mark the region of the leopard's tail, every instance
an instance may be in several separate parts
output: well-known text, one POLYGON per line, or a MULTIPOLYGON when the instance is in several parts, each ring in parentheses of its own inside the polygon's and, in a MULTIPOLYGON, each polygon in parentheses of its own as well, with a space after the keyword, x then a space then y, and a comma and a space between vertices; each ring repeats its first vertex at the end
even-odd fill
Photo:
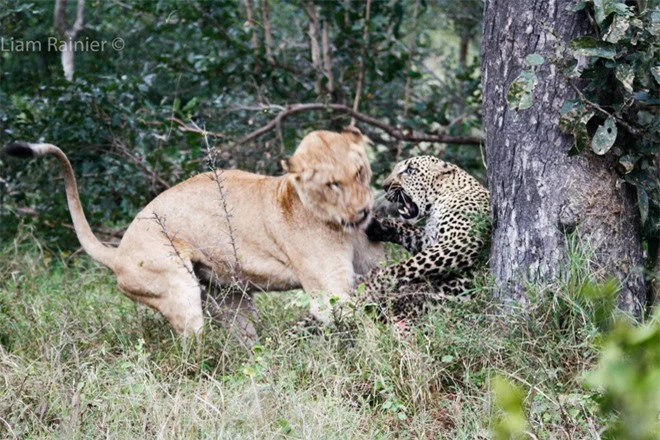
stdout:
POLYGON ((47 155, 52 155, 57 158, 61 166, 64 179, 68 205, 76 234, 84 250, 94 260, 112 269, 114 264, 117 252, 116 248, 107 247, 97 239, 91 229, 83 211, 73 170, 68 158, 61 149, 53 144, 16 142, 5 147, 4 153, 10 156, 25 158, 29 158, 47 155))

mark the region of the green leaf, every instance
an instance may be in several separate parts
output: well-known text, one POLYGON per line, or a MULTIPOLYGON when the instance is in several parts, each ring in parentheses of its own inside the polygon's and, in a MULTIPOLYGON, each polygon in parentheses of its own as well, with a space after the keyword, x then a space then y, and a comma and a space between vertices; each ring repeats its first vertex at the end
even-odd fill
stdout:
POLYGON ((506 99, 509 107, 516 111, 527 109, 531 107, 533 90, 538 83, 537 77, 533 71, 528 70, 522 72, 511 84, 508 90, 506 99))
POLYGON ((655 66, 651 68, 651 72, 654 78, 659 85, 660 83, 660 66, 655 66))
POLYGON ((446 363, 450 363, 454 361, 454 357, 451 355, 445 355, 441 357, 441 362, 446 363))
POLYGON ((592 140, 592 150, 599 155, 603 155, 607 153, 615 142, 617 135, 617 129, 615 121, 613 117, 609 117, 601 126, 599 126, 592 140))
POLYGON ((541 65, 545 62, 544 57, 536 53, 532 53, 532 54, 527 55, 524 60, 525 64, 526 64, 531 67, 541 65))
POLYGON ((586 6, 587 2, 585 1, 580 1, 576 3, 568 6, 567 10, 573 12, 577 12, 583 10, 586 6))
POLYGON ((559 129, 574 136, 574 144, 568 153, 571 156, 577 155, 589 145, 590 139, 586 126, 590 119, 594 116, 594 112, 588 110, 578 101, 566 101, 563 105, 560 111, 561 115, 559 121, 559 129))
POLYGON ((601 41, 594 37, 590 36, 584 36, 573 39, 569 44, 569 47, 575 56, 589 56, 610 59, 614 59, 617 50, 613 44, 601 41))
POLYGON ((640 220, 643 226, 646 222, 648 217, 649 209, 649 200, 648 195, 645 189, 640 185, 636 186, 637 191, 638 205, 640 213, 640 220))
POLYGON ((508 439, 523 438, 525 431, 527 430, 528 424, 524 411, 524 395, 521 389, 502 377, 496 376, 492 382, 492 388, 494 404, 499 410, 500 415, 492 421, 492 433, 495 439, 500 440, 508 439))
POLYGON ((624 88, 628 93, 632 93, 633 91, 632 85, 635 77, 635 73, 633 67, 627 64, 621 64, 616 66, 615 74, 616 78, 621 82, 624 88))
POLYGON ((610 14, 615 13, 625 16, 629 15, 629 11, 626 5, 619 0, 593 0, 594 8, 594 17, 598 25, 601 25, 610 14))
POLYGON ((193 110, 197 107, 200 102, 200 98, 198 97, 193 97, 191 100, 186 103, 182 110, 186 112, 193 110))
POLYGON ((657 36, 660 35, 660 10, 656 10, 651 13, 650 20, 650 24, 647 29, 653 36, 657 36))
POLYGON ((598 25, 601 25, 602 23, 605 19, 604 0, 594 0, 594 7, 595 19, 598 25))
POLYGON ((608 42, 613 43, 617 43, 626 33, 630 25, 629 17, 620 15, 616 15, 608 29, 608 30, 603 39, 608 42))
POLYGON ((619 163, 623 166, 624 170, 624 174, 628 174, 629 173, 633 170, 638 159, 639 158, 633 155, 624 155, 619 159, 619 163))

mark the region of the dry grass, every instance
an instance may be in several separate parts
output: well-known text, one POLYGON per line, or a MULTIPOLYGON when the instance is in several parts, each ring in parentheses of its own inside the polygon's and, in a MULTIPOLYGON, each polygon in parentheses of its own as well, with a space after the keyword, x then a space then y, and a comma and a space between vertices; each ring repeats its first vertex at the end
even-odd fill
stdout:
POLYGON ((594 414, 594 405, 579 383, 580 374, 593 365, 593 340, 597 332, 579 305, 538 294, 530 313, 503 315, 489 302, 449 303, 427 318, 412 335, 403 337, 360 316, 351 331, 341 333, 326 331, 321 335, 293 335, 288 331, 302 311, 293 305, 294 293, 261 295, 256 299, 261 318, 259 344, 248 350, 220 328, 209 325, 200 350, 194 341, 182 341, 172 335, 164 319, 124 298, 115 288, 113 276, 84 257, 56 259, 18 241, 6 248, 0 269, 0 438, 306 438, 324 439, 347 438, 490 438, 489 424, 493 414, 489 385, 492 374, 497 372, 527 389, 528 415, 539 438, 589 438, 598 424, 594 414))

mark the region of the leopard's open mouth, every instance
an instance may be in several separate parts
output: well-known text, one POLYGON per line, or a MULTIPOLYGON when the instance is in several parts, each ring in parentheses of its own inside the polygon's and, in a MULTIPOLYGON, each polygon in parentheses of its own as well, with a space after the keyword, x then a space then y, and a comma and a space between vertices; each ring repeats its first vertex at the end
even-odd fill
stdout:
POLYGON ((403 219, 409 220, 417 217, 419 213, 418 206, 414 203, 412 199, 401 186, 390 186, 387 190, 386 199, 390 201, 398 204, 398 212, 403 219))

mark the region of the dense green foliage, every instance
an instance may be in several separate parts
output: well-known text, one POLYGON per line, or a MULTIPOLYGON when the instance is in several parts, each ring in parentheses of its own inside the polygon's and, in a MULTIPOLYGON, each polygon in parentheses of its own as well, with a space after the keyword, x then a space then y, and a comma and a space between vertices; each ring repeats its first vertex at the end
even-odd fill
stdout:
MULTIPOLYGON (((264 173, 280 173, 279 159, 291 152, 305 132, 315 129, 339 129, 351 121, 346 112, 318 109, 291 114, 274 129, 245 143, 236 142, 274 119, 287 106, 298 103, 340 104, 352 108, 359 83, 361 88, 358 110, 379 122, 395 128, 401 133, 437 133, 448 124, 447 135, 478 135, 480 101, 476 34, 456 38, 461 29, 473 29, 480 18, 479 0, 467 11, 457 11, 448 3, 371 0, 368 21, 365 1, 330 2, 260 1, 138 1, 120 2, 86 1, 84 26, 75 41, 106 44, 101 51, 83 50, 76 52, 74 82, 64 80, 58 52, 49 42, 57 37, 52 20, 54 1, 16 2, 1 0, 0 19, 4 49, 0 54, 0 142, 42 140, 57 144, 68 153, 78 174, 85 206, 92 225, 125 226, 140 206, 171 184, 206 168, 207 140, 198 132, 184 131, 181 124, 210 132, 208 143, 218 154, 217 167, 236 167, 264 173), (323 29, 327 29, 329 70, 325 66, 323 29), (459 39, 471 48, 459 64, 459 39), (40 50, 22 49, 19 44, 38 41, 40 50)), ((19 221, 39 227, 69 222, 55 164, 25 165, 3 159, 0 192, 2 201, 0 237, 6 239, 15 234, 19 221)), ((395 157, 423 151, 442 155, 447 145, 400 141, 374 125, 358 120, 358 126, 378 144, 373 156, 376 174, 388 172, 395 157)), ((451 147, 445 154, 467 168, 481 168, 478 146, 451 147)), ((65 248, 75 244, 70 231, 59 228, 48 231, 47 239, 65 248)), ((73 21, 76 4, 69 1, 68 18, 73 21)))
POLYGON ((619 1, 598 1, 588 0, 576 2, 575 11, 584 10, 591 16, 596 35, 577 38, 570 42, 569 49, 574 58, 563 67, 569 81, 583 80, 575 83, 580 86, 577 100, 566 103, 562 111, 562 128, 575 136, 574 152, 578 153, 588 147, 598 155, 611 154, 617 159, 623 178, 636 187, 642 223, 646 226, 648 235, 657 235, 660 231, 660 183, 658 176, 656 156, 660 150, 660 120, 657 109, 660 104, 660 2, 651 0, 641 9, 619 1))
POLYGON ((560 129, 574 136, 574 145, 569 154, 578 154, 587 149, 598 155, 609 155, 615 158, 623 179, 636 187, 641 219, 647 237, 656 237, 660 232, 660 185, 657 156, 660 149, 660 120, 657 109, 660 104, 660 2, 656 0, 635 3, 618 0, 577 0, 569 12, 585 14, 593 25, 593 35, 575 37, 567 46, 561 41, 556 42, 555 53, 530 53, 524 60, 527 67, 509 87, 507 101, 512 108, 523 110, 532 106, 532 95, 537 82, 535 67, 549 61, 557 66, 577 94, 577 99, 566 102, 561 110, 560 129))

